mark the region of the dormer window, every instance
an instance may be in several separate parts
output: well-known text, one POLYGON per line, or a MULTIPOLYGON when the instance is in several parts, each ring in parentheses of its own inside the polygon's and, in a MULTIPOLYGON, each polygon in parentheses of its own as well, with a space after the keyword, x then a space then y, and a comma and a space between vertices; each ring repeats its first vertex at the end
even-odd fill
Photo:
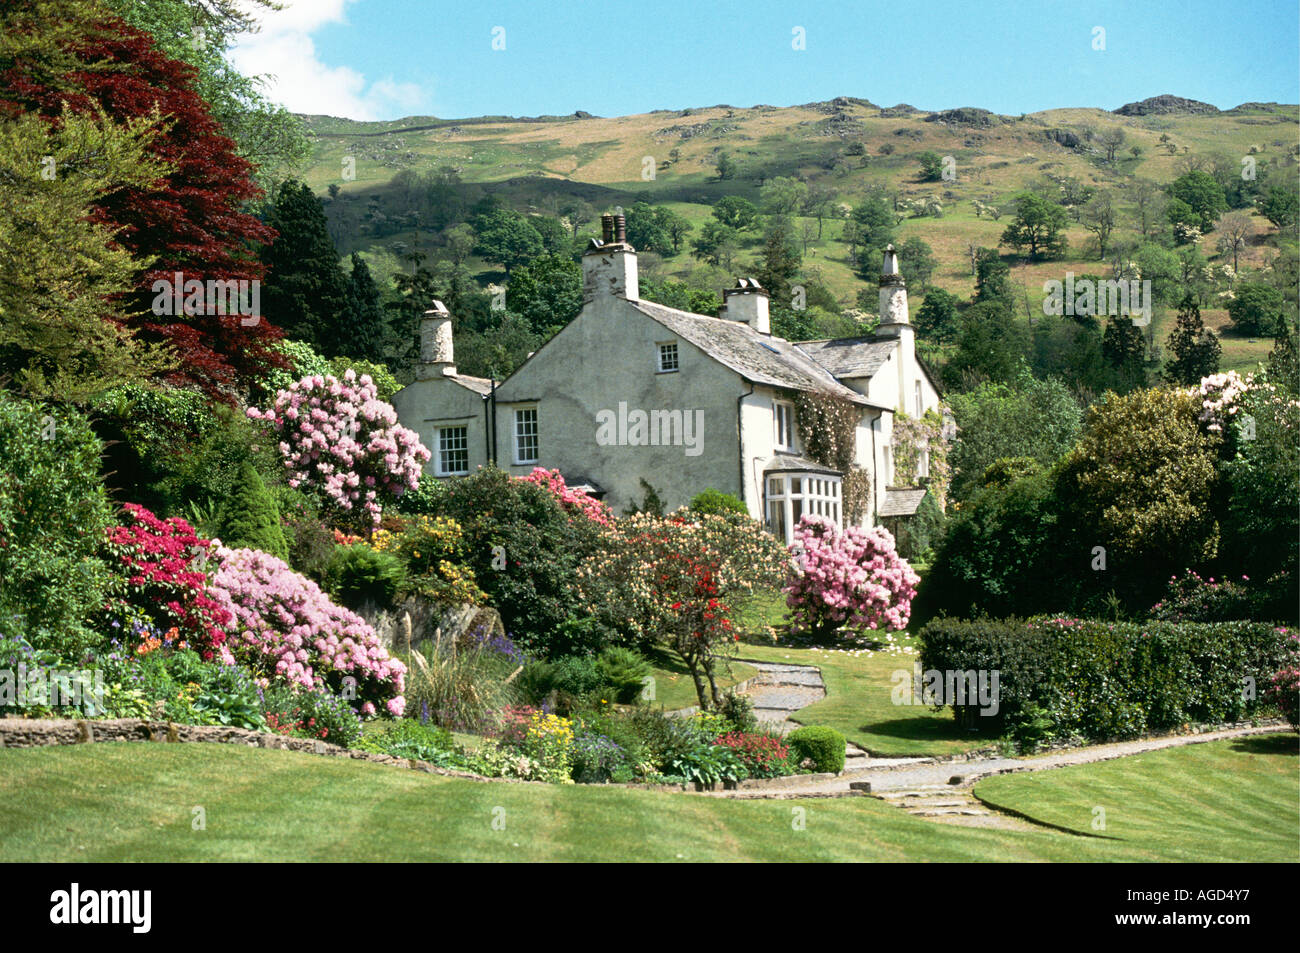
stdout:
POLYGON ((773 401, 774 437, 774 447, 778 450, 795 451, 795 408, 793 404, 785 401, 773 401))
POLYGON ((679 370, 679 359, 677 341, 658 343, 658 356, 657 369, 659 373, 675 372, 679 370))

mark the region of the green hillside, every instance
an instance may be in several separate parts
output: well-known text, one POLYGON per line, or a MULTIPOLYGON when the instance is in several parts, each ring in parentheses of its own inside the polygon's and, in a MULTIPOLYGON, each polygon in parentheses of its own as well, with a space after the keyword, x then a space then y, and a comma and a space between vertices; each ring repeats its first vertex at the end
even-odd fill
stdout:
MULTIPOLYGON (((973 108, 924 113, 904 105, 884 109, 864 99, 843 98, 787 108, 718 106, 606 118, 576 114, 568 117, 447 119, 416 117, 387 122, 358 122, 322 116, 303 116, 315 151, 303 178, 326 199, 332 234, 342 254, 360 250, 384 279, 408 267, 401 259, 415 249, 436 257, 448 198, 463 210, 490 192, 518 210, 564 219, 563 209, 578 198, 598 213, 639 201, 670 207, 698 229, 711 218, 711 205, 728 194, 759 203, 761 185, 780 175, 801 180, 821 203, 822 216, 796 216, 805 270, 847 308, 872 287, 858 274, 842 236, 848 212, 874 190, 896 204, 938 202, 939 215, 899 211, 898 241, 917 235, 932 247, 937 264, 929 283, 966 298, 973 292, 971 247, 996 247, 1010 218, 1005 209, 1014 196, 1031 187, 1044 194, 1082 186, 1113 193, 1119 219, 1111 242, 1121 249, 1138 241, 1137 185, 1144 181, 1163 187, 1187 169, 1242 168, 1245 159, 1259 178, 1296 176, 1300 107, 1251 103, 1229 111, 1195 112, 1166 96, 1140 104, 1136 110, 1182 109, 1129 116, 1097 109, 1060 109, 1019 116, 1001 116, 973 108), (919 158, 928 151, 953 160, 951 180, 925 181, 919 158), (716 165, 724 152, 736 162, 736 174, 721 179, 716 165), (1103 140, 1118 129, 1124 140, 1110 158, 1103 140)), ((1071 211, 1068 253, 1050 260, 1011 259, 1012 281, 1024 287, 1024 318, 1037 315, 1044 281, 1067 273, 1110 276, 1110 262, 1100 259, 1095 239, 1071 211)), ((677 277, 716 291, 756 261, 762 230, 747 233, 730 270, 704 265, 690 254, 689 242, 673 256, 643 255, 642 272, 652 278, 677 277)), ((1241 272, 1264 269, 1276 252, 1275 227, 1248 206, 1255 233, 1238 255, 1241 272)), ((1267 353, 1267 342, 1225 339, 1223 366, 1247 369, 1267 353)), ((505 280, 504 272, 471 256, 466 262, 482 285, 505 280)), ((1210 327, 1226 324, 1226 313, 1211 301, 1203 316, 1210 327)), ((1208 235, 1201 248, 1213 266, 1228 262, 1208 235)), ((595 221, 579 223, 577 235, 596 234, 595 221)), ((1156 341, 1170 316, 1157 315, 1156 341)))

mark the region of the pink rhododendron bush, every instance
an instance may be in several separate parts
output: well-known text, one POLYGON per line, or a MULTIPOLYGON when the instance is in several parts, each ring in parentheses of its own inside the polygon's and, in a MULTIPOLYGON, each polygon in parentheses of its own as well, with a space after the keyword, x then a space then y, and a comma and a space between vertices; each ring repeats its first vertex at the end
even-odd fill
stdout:
POLYGON ((548 471, 541 467, 535 467, 529 475, 520 479, 535 483, 549 490, 556 497, 567 512, 584 516, 593 521, 605 526, 612 526, 614 522, 613 515, 607 504, 590 496, 584 491, 571 488, 567 486, 563 477, 558 470, 548 471))
POLYGON ((304 687, 324 686, 348 699, 364 715, 373 715, 381 704, 394 716, 403 715, 405 664, 389 655, 365 620, 346 608, 335 605, 317 585, 274 556, 254 550, 218 547, 213 589, 219 600, 227 605, 234 618, 228 644, 236 659, 260 675, 279 678, 304 687))
POLYGON ((279 438, 279 448, 291 485, 319 493, 326 503, 361 525, 379 525, 384 497, 394 498, 417 486, 422 468, 432 454, 421 444, 415 432, 399 425, 392 405, 377 399, 375 386, 368 374, 357 378, 353 370, 346 371, 343 382, 328 374, 306 377, 278 392, 273 410, 248 409, 248 417, 268 422, 279 438))
POLYGON ((797 570, 784 590, 795 630, 824 638, 844 629, 846 634, 860 634, 869 630, 906 628, 919 577, 897 553, 892 535, 882 527, 865 530, 853 526, 842 531, 825 517, 805 515, 796 528, 796 545, 802 550, 797 570))

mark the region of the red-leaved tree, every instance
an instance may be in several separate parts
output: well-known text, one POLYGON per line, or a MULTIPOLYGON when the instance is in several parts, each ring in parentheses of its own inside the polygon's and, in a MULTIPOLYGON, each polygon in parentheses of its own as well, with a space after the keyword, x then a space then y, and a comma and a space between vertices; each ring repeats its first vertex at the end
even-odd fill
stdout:
POLYGON ((155 138, 150 150, 173 170, 150 188, 126 188, 100 199, 95 217, 121 229, 116 239, 137 257, 153 261, 139 276, 132 310, 140 313, 126 322, 142 331, 142 337, 169 343, 181 360, 171 382, 197 384, 212 396, 228 400, 243 380, 272 366, 284 366, 284 359, 266 347, 282 335, 263 315, 254 323, 238 314, 157 315, 150 310, 156 294, 150 289, 156 279, 172 281, 178 271, 186 281, 254 281, 263 277, 253 246, 274 240, 275 232, 246 210, 247 203, 261 195, 250 176, 251 168, 211 115, 207 103, 194 92, 195 69, 160 53, 149 36, 112 17, 86 27, 83 35, 65 44, 56 59, 37 50, 0 61, 0 116, 34 111, 56 124, 65 102, 73 110, 90 112, 97 103, 111 119, 121 121, 158 112, 171 127, 155 138))

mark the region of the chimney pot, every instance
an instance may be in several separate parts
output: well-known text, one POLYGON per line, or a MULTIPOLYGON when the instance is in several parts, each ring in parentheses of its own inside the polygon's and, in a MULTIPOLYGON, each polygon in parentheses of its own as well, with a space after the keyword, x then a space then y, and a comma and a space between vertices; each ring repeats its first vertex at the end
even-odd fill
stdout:
POLYGON ((626 243, 626 218, 624 214, 618 214, 614 216, 615 240, 620 243, 626 243))
POLYGON ((601 217, 602 233, 602 240, 604 244, 610 244, 614 239, 614 216, 611 214, 603 214, 601 217))

